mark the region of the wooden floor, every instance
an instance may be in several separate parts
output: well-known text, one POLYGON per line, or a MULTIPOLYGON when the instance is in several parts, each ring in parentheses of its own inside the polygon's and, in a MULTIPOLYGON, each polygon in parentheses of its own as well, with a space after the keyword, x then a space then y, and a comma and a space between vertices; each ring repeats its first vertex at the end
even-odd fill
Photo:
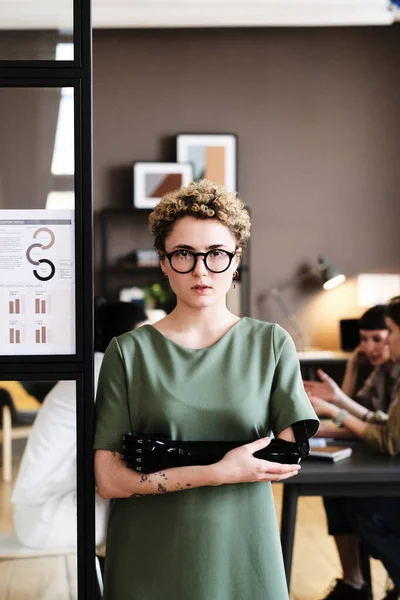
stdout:
POLYGON ((12 560, 0 562, 0 600, 73 600, 77 598, 75 577, 76 579, 76 557, 71 556, 63 557, 35 558, 12 560))
MULTIPOLYGON (((327 533, 325 515, 321 497, 300 497, 298 506, 291 586, 291 600, 319 600, 323 598, 332 581, 336 578, 341 576, 340 564, 333 539, 327 533)), ((371 569, 374 600, 381 600, 385 595, 387 580, 387 573, 379 561, 371 560, 371 569)), ((279 523, 280 520, 283 484, 274 484, 273 488, 279 523)))
MULTIPOLYGON (((321 498, 302 497, 299 501, 291 587, 291 600, 320 600, 332 580, 340 576, 340 568, 333 541, 326 533, 325 518, 321 498)), ((12 560, 0 562, 0 600, 76 600, 76 556, 35 558, 12 560)), ((6 484, 0 481, 0 531, 12 531, 12 507, 10 500, 13 483, 6 484)), ((386 572, 378 561, 372 561, 372 572, 374 600, 383 599, 386 583, 386 572)), ((275 484, 273 487, 279 521, 282 493, 282 484, 275 484)), ((15 478, 17 465, 14 465, 13 473, 15 478)))

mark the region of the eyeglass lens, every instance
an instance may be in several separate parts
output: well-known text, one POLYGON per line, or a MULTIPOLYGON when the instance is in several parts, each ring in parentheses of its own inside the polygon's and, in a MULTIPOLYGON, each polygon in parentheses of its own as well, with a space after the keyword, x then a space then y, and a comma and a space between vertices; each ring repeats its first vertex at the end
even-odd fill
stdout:
MULTIPOLYGON (((229 254, 222 250, 213 250, 205 255, 204 259, 206 267, 211 271, 216 272, 221 272, 227 269, 231 261, 229 254)), ((195 255, 186 250, 182 250, 174 253, 171 257, 171 264, 172 268, 179 272, 188 272, 194 268, 196 261, 195 255)))

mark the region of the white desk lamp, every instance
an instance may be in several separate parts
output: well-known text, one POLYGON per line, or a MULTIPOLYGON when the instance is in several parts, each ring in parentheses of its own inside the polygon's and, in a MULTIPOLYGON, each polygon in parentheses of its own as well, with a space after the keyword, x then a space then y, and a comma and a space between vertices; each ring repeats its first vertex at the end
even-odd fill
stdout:
POLYGON ((293 278, 287 280, 261 294, 258 300, 260 304, 270 297, 274 299, 292 326, 296 336, 301 344, 301 349, 305 349, 309 348, 308 336, 298 319, 296 315, 289 307, 282 296, 282 292, 287 288, 296 285, 316 276, 325 290, 330 290, 343 283, 346 279, 345 275, 323 256, 318 257, 318 264, 315 268, 311 268, 293 278))

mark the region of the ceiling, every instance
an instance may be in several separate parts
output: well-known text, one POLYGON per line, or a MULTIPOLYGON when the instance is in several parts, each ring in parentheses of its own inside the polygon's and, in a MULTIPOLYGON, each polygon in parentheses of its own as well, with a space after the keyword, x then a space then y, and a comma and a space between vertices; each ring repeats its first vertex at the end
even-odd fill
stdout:
MULTIPOLYGON (((93 0, 93 27, 98 28, 142 28, 187 27, 320 26, 367 25, 390 25, 396 18, 396 13, 388 0, 93 0)), ((73 0, 0 0, 0 29, 56 29, 72 31, 72 10, 73 0)))

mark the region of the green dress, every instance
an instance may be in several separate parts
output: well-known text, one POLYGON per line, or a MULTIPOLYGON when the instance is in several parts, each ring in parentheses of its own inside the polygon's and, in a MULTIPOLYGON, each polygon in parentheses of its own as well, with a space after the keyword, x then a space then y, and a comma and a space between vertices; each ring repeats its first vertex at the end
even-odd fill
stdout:
MULTIPOLYGON (((310 436, 318 429, 318 421, 303 387, 296 351, 290 336, 279 326, 245 317, 214 344, 204 349, 187 349, 170 340, 149 324, 114 339, 105 353, 100 374, 96 405, 97 419, 95 448, 121 452, 121 435, 128 431, 165 434, 180 440, 237 440, 250 441, 272 433, 276 435, 296 421, 306 420, 310 436)), ((271 485, 264 482, 197 488, 174 493, 112 500, 107 539, 105 583, 105 600, 286 600, 288 596, 271 485)))

